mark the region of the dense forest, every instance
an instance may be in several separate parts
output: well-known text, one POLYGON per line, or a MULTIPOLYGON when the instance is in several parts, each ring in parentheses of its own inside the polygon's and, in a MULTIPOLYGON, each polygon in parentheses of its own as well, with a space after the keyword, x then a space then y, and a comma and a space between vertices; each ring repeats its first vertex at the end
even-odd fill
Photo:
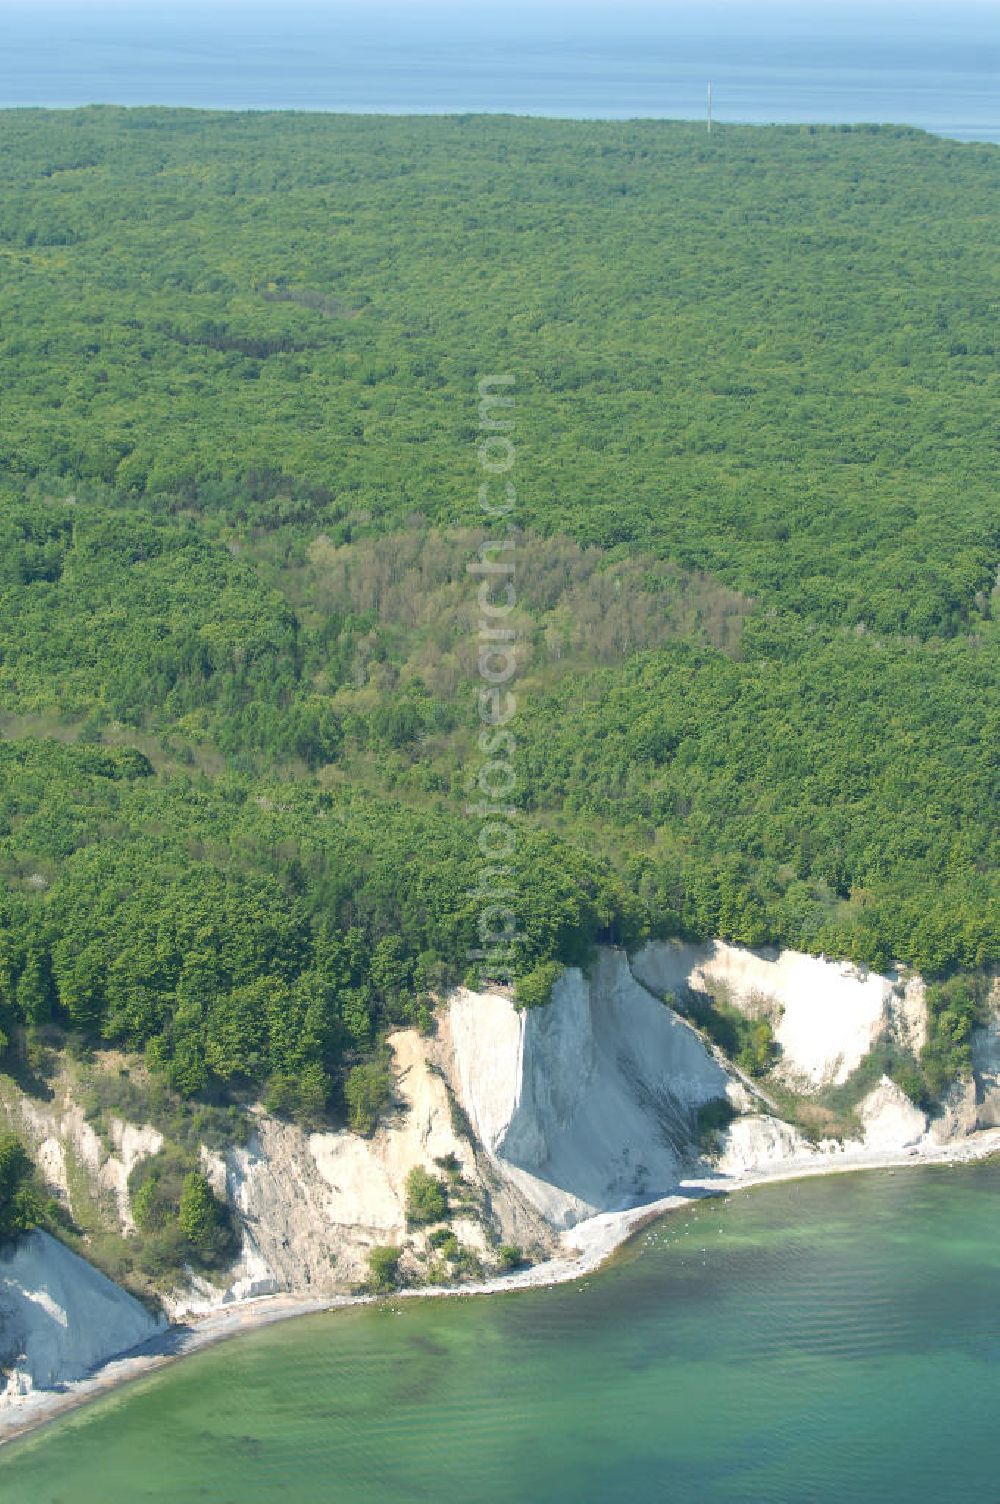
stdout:
POLYGON ((138 1050, 177 1094, 196 1098, 263 1088, 271 1104, 309 1120, 344 1111, 363 1126, 379 1091, 381 1036, 395 1020, 428 1026, 436 997, 475 970, 477 829, 465 812, 476 773, 476 593, 466 569, 488 532, 477 498, 478 379, 498 370, 514 375, 517 465, 516 905, 522 997, 542 997, 558 963, 584 962, 597 940, 634 944, 650 933, 793 945, 946 979, 997 965, 998 522, 995 500, 996 310, 1000 303, 992 219, 1000 152, 895 128, 697 128, 680 125, 99 110, 0 112, 0 867, 0 1041, 23 1070, 37 1069, 51 1040, 138 1050))

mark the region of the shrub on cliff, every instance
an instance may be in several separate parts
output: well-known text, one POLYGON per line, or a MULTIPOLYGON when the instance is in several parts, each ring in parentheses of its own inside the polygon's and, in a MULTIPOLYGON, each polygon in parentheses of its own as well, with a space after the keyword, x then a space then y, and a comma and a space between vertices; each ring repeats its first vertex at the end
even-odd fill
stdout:
POLYGON ((30 1231, 47 1219, 44 1200, 35 1177, 34 1165, 24 1146, 13 1133, 0 1134, 0 1245, 16 1239, 23 1233, 30 1231))
POLYGON ((516 979, 514 994, 514 1000, 516 1008, 531 1008, 545 1005, 551 1000, 552 992, 555 985, 565 968, 559 961, 549 960, 542 963, 516 979))
POLYGON ((439 1221, 447 1215, 447 1197, 443 1182, 418 1165, 409 1172, 406 1181, 406 1214, 408 1225, 417 1226, 439 1221))
POLYGON ((355 1132, 368 1135, 374 1132, 380 1111, 390 1098, 392 1089, 392 1077, 386 1062, 376 1059, 358 1064, 349 1071, 344 1082, 344 1096, 347 1107, 349 1125, 355 1132))
POLYGON ((208 1264, 222 1263, 233 1250, 234 1238, 227 1207, 214 1194, 205 1176, 197 1171, 192 1171, 185 1177, 179 1202, 177 1218, 179 1228, 201 1261, 208 1264))
POLYGON ((974 1027, 984 1025, 989 1019, 988 988, 985 979, 957 976, 928 988, 926 995, 928 1024, 926 1041, 920 1053, 919 1063, 924 1085, 923 1102, 928 1105, 942 1096, 953 1082, 970 1071, 972 1062, 972 1036, 974 1027))
POLYGON ((228 1207, 213 1192, 209 1184, 190 1156, 170 1145, 138 1165, 130 1178, 133 1216, 142 1238, 138 1261, 147 1274, 162 1274, 192 1262, 208 1267, 224 1265, 235 1253, 236 1239, 228 1207))

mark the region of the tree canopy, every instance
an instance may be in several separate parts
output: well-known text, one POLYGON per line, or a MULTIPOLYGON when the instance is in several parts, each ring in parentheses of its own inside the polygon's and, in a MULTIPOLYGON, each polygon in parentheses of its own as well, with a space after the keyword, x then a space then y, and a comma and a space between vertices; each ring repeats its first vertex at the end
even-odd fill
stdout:
MULTIPOLYGON (((512 875, 522 1002, 543 1003, 562 965, 585 962, 595 940, 634 944, 650 932, 787 944, 945 977, 997 964, 997 589, 1000 542, 994 491, 996 249, 982 205, 996 190, 1000 152, 893 128, 722 128, 709 138, 687 125, 97 110, 0 112, 0 372, 5 392, 0 468, 0 1046, 49 1031, 138 1051, 185 1096, 265 1090, 272 1105, 311 1121, 332 1110, 369 1130, 388 1091, 380 1038, 393 1023, 425 1021, 434 996, 469 972, 481 861, 467 807, 476 769, 475 593, 465 571, 487 531, 476 501, 478 380, 488 370, 512 373, 516 398, 518 716, 515 740, 517 848, 512 875)), ((966 1013, 940 1028, 942 1061, 962 1054, 966 1013)))

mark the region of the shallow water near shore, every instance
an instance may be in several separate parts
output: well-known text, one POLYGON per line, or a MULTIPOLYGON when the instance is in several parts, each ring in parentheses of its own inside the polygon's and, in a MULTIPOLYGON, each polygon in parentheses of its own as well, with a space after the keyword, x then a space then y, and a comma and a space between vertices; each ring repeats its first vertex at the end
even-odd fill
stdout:
POLYGON ((673 1213, 643 1232, 605 1271, 566 1286, 501 1296, 359 1307, 272 1327, 207 1350, 75 1413, 0 1453, 0 1496, 6 1504, 94 1504, 98 1501, 371 1504, 432 1500, 437 1504, 600 1504, 645 1498, 677 1504, 834 1504, 874 1504, 991 1496, 995 1490, 1000 1362, 1000 1161, 983 1164, 863 1173, 765 1187, 673 1213))

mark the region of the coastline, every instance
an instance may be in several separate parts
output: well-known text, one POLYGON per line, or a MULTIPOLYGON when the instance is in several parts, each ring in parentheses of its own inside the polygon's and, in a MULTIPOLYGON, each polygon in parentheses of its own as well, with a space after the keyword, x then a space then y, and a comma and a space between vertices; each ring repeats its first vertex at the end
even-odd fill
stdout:
POLYGON ((254 1297, 171 1326, 160 1336, 113 1359, 91 1375, 54 1390, 38 1390, 0 1415, 0 1447, 21 1439, 85 1405, 206 1347, 281 1321, 389 1300, 474 1297, 551 1287, 596 1273, 633 1236, 662 1216, 703 1199, 816 1176, 916 1167, 953 1166, 980 1161, 1000 1152, 1000 1127, 970 1133, 965 1139, 944 1144, 924 1143, 894 1152, 845 1151, 839 1156, 792 1160, 743 1175, 711 1175, 685 1180, 675 1193, 627 1210, 597 1214, 563 1233, 566 1254, 512 1273, 464 1285, 402 1289, 384 1297, 367 1294, 313 1297, 291 1293, 254 1297))

